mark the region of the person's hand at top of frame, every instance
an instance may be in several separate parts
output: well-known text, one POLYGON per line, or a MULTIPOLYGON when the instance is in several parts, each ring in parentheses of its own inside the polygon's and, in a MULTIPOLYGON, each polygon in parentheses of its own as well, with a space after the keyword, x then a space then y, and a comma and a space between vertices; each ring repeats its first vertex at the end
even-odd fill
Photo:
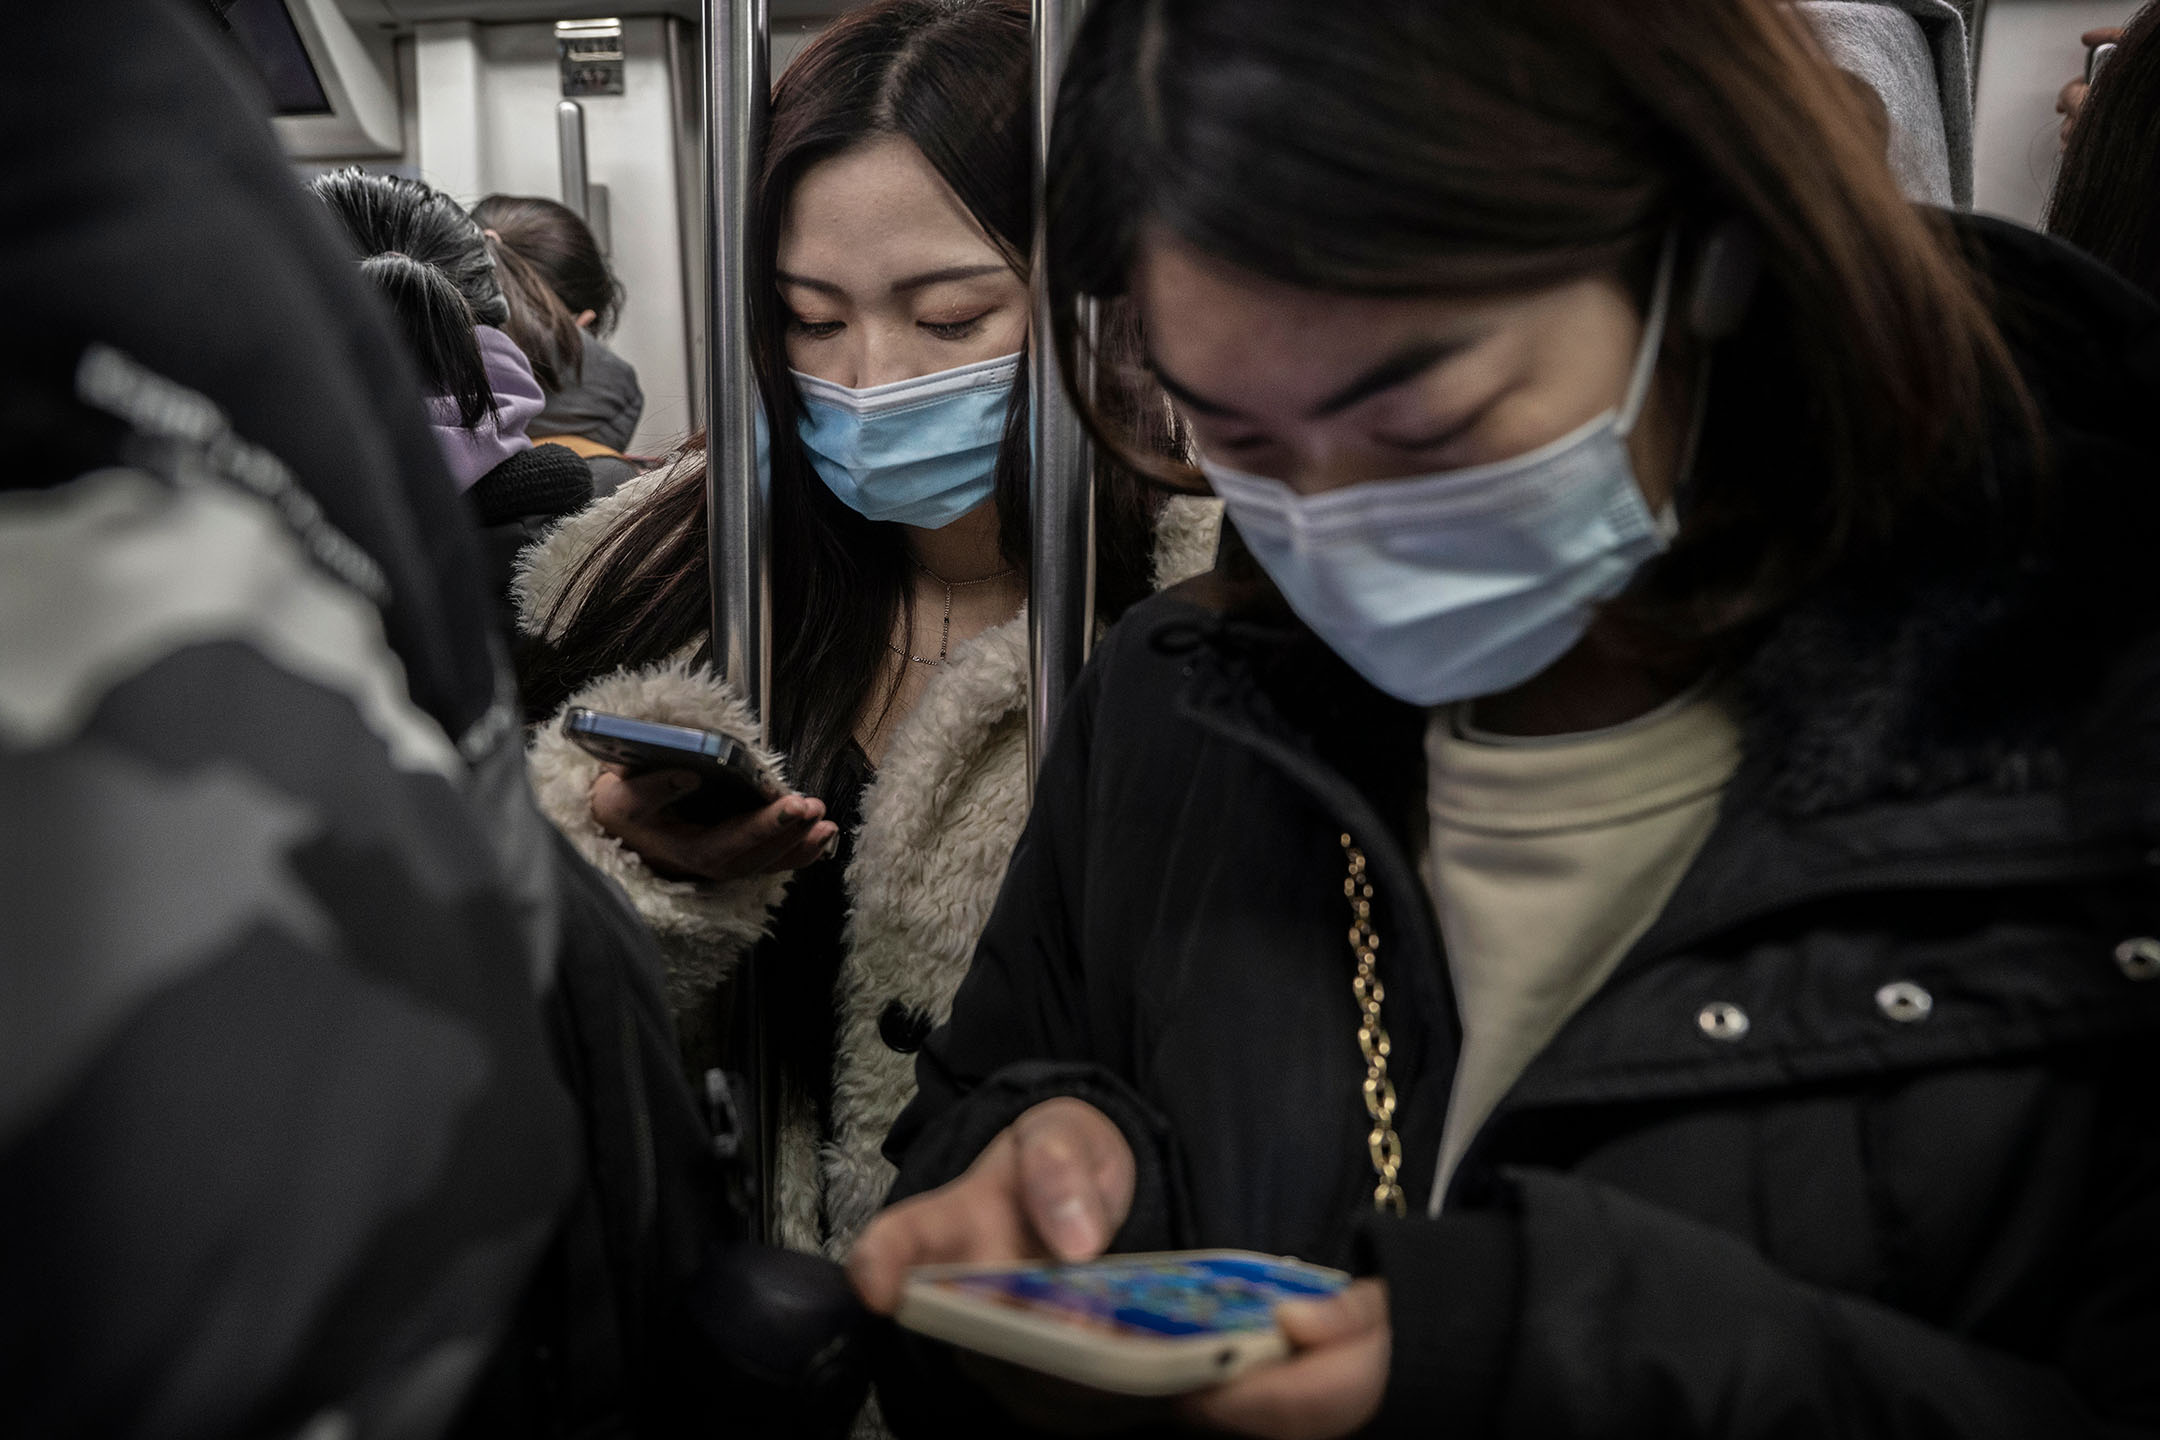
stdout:
MULTIPOLYGON (((2060 124, 2059 146, 2066 148, 2089 90, 2089 85, 2082 72, 2063 86, 2057 97, 2056 111, 2064 117, 2060 124)), ((2123 32, 2122 27, 2099 27, 2083 32, 2080 42, 2088 49, 2099 44, 2120 42, 2123 32)))
POLYGON ((1115 1123, 1097 1109, 1077 1099, 1061 1098, 1037 1104, 999 1134, 959 1179, 887 1209, 864 1231, 847 1259, 849 1274, 868 1309, 888 1316, 897 1310, 908 1270, 919 1265, 950 1263, 1014 1263, 1033 1260, 1082 1261, 1101 1256, 1130 1211, 1136 1178, 1134 1155, 1115 1123))
POLYGON ((723 881, 796 870, 818 859, 837 836, 837 826, 826 818, 822 800, 790 794, 759 810, 705 825, 682 819, 666 808, 698 786, 698 777, 686 771, 658 771, 632 777, 613 765, 603 768, 590 791, 591 814, 601 829, 627 846, 660 875, 723 881))

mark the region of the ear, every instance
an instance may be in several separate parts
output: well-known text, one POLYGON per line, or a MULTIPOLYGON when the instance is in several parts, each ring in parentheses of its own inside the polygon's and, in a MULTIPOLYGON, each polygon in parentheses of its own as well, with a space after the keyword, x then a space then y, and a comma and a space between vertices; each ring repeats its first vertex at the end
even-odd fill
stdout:
POLYGON ((589 308, 578 313, 575 317, 575 323, 579 329, 589 328, 597 318, 597 313, 589 308))
POLYGON ((1689 330, 1700 339, 1715 341, 1729 336, 1739 329, 1753 301, 1762 271, 1761 247, 1751 223, 1734 216, 1718 223, 1709 231, 1702 244, 1688 310, 1689 330))

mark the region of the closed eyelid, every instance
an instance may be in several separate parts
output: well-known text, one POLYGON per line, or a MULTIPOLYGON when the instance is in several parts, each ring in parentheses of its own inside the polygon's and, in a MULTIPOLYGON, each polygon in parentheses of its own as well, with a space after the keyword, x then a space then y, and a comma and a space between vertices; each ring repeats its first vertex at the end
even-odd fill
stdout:
POLYGON ((1482 407, 1479 411, 1425 434, 1412 436, 1400 436, 1375 432, 1372 437, 1377 443, 1400 450, 1413 451, 1434 449, 1458 439, 1476 426, 1488 407, 1482 407))

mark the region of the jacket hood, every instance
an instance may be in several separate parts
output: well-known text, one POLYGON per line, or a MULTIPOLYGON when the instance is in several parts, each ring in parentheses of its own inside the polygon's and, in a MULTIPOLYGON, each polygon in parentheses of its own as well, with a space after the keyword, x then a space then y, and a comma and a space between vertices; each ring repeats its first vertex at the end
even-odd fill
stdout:
MULTIPOLYGON (((1779 808, 1801 815, 1849 808, 1873 799, 1921 798, 1972 785, 2009 793, 2060 784, 2104 753, 2117 786, 2134 751, 2148 752, 2134 768, 2150 782, 2160 753, 2142 732, 2160 715, 2160 692, 2151 679, 2160 600, 2143 577, 2160 514, 2160 454, 2146 428, 2160 391, 2160 309, 2128 283, 2072 247, 2005 221, 1959 217, 1967 248, 1994 289, 1995 309, 2039 414, 2047 473, 2037 471, 2025 436, 2005 422, 1991 439, 1992 472, 1974 476, 1975 493, 2034 516, 2002 551, 1940 532, 1909 535, 1895 553, 1831 578, 1775 622, 1740 672, 1756 772, 1779 808)), ((2086 818, 2111 830, 2137 821, 2111 804, 2112 815, 2086 818)))
POLYGON ((542 392, 526 357, 506 334, 490 325, 475 326, 474 335, 494 399, 494 410, 470 428, 462 424, 455 401, 443 396, 431 396, 428 401, 430 424, 458 489, 463 493, 505 461, 533 447, 526 428, 542 407, 542 392))
MULTIPOLYGON (((1975 508, 2028 505, 2035 518, 2009 546, 1943 530, 1908 534, 1894 550, 1826 577, 1771 623, 1735 667, 1748 755, 1738 784, 1790 816, 1816 815, 1977 786, 2008 794, 2070 785, 2082 825, 2105 831, 2160 832, 2160 603, 2147 579, 2151 535, 2160 534, 2160 455, 2146 420, 2160 400, 2160 307, 2079 250, 2008 222, 1963 215, 1957 230, 1994 292, 1995 309, 2039 413, 2048 473, 2041 477, 2021 426, 2000 425, 1987 470, 1974 476, 1975 508)), ((1194 703, 1270 711, 1266 722, 1325 751, 1341 729, 1390 739, 1331 759, 1349 778, 1416 771, 1422 713, 1377 692, 1291 616, 1270 588, 1227 570, 1179 591, 1217 615, 1196 625, 1189 614, 1166 626, 1157 644, 1211 651, 1220 663, 1195 677, 1194 703)), ((1394 787, 1360 782, 1369 795, 1394 787)), ((1416 816, 1389 817, 1414 829, 1416 816)))

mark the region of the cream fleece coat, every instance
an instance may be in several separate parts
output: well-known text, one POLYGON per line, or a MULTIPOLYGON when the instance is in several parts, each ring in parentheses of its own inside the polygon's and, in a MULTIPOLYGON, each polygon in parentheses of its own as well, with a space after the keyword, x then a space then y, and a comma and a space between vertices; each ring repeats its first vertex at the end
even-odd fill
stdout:
MULTIPOLYGON (((801 1096, 784 1096, 776 1183, 781 1242, 841 1256, 885 1197, 894 1173, 880 1152, 885 1134, 914 1093, 913 1056, 889 1048, 879 1025, 888 1008, 941 1025, 967 969, 1029 810, 1026 770, 1027 626, 1025 612, 955 651, 893 734, 884 762, 867 790, 846 883, 851 909, 838 984, 831 1137, 820 1142, 811 1108, 801 1096)), ((678 1022, 695 1023, 703 1001, 766 931, 786 886, 785 876, 718 884, 663 880, 593 822, 587 797, 600 763, 565 740, 553 722, 539 728, 528 756, 542 810, 586 857, 623 887, 661 941, 678 1022)), ((611 673, 566 702, 658 721, 753 734, 755 721, 733 687, 683 657, 659 666, 611 673)), ((662 481, 659 474, 638 478, 559 525, 521 559, 516 591, 522 625, 536 633, 578 562, 662 481)), ((1211 567, 1221 518, 1215 501, 1171 500, 1158 526, 1154 579, 1162 587, 1211 567)))

